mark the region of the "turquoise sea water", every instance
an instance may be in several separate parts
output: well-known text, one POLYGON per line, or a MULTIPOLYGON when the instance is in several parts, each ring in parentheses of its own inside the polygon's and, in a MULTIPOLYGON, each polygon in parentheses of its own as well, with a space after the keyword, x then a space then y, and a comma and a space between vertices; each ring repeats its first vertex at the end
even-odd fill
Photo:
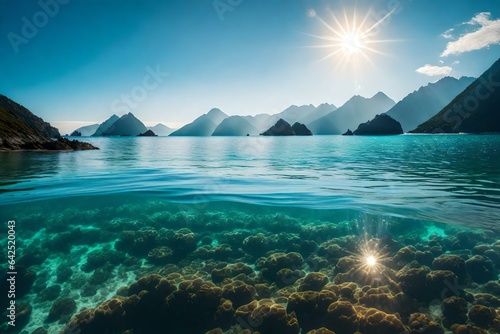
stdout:
POLYGON ((347 209, 373 214, 467 225, 473 227, 495 228, 500 219, 500 135, 415 136, 406 135, 393 137, 355 137, 325 136, 286 138, 244 137, 228 138, 84 138, 102 150, 65 153, 14 152, 1 154, 2 205, 79 196, 134 193, 176 202, 200 202, 225 201, 264 205, 301 207, 320 210, 347 209))
MULTIPOLYGON (((291 290, 298 291, 306 273, 322 272, 330 283, 354 282, 361 287, 366 283, 353 276, 348 280, 338 273, 339 258, 361 252, 359 244, 374 238, 381 249, 383 239, 394 248, 386 255, 393 258, 387 268, 396 274, 417 257, 416 251, 433 253, 419 263, 432 269, 441 268, 431 260, 445 254, 460 254, 465 261, 476 255, 492 254, 488 280, 497 281, 500 264, 500 135, 404 135, 391 137, 353 137, 331 136, 296 137, 238 137, 80 138, 99 147, 99 151, 63 152, 0 152, 0 217, 3 223, 15 219, 18 263, 36 276, 20 299, 32 308, 26 327, 28 334, 40 327, 54 334, 68 324, 71 315, 85 307, 95 307, 116 294, 118 289, 152 273, 183 275, 185 279, 196 277, 221 285, 214 277, 213 270, 237 262, 245 263, 256 272, 241 280, 252 286, 265 283, 276 287, 271 294, 254 295, 253 301, 268 297, 288 307, 291 290), (287 286, 262 272, 260 258, 282 253, 298 252, 306 261, 289 269, 302 272, 287 286), (66 314, 47 321, 55 300, 73 299, 77 305, 66 314), (333 242, 343 251, 320 266, 313 266, 306 260, 323 258, 333 242), (397 262, 400 249, 416 246, 405 262, 397 262), (166 246, 174 255, 153 259, 151 253, 164 251, 166 246), (191 240, 189 246, 179 246, 178 238, 191 240), (479 245, 485 245, 480 252, 472 250, 479 245), (441 250, 430 252, 437 243, 441 250)), ((172 333, 203 333, 213 327, 232 328, 242 321, 222 325, 218 322, 194 329, 171 329, 172 333)), ((423 308, 447 329, 446 317, 425 300, 415 310, 423 308)), ((363 304, 360 298, 359 305, 374 307, 387 313, 400 313, 405 327, 410 314, 396 308, 363 304)), ((307 326, 298 312, 299 323, 303 333, 315 326, 307 326)), ((471 287, 486 283, 467 276, 471 287)), ((500 298, 499 291, 491 288, 480 289, 500 298)), ((0 232, 2 243, 6 244, 7 228, 0 232)), ((276 327, 268 330, 260 328, 261 333, 277 332, 276 327)), ((329 323, 318 320, 318 328, 329 323)), ((500 301, 488 307, 500 307, 500 301)))

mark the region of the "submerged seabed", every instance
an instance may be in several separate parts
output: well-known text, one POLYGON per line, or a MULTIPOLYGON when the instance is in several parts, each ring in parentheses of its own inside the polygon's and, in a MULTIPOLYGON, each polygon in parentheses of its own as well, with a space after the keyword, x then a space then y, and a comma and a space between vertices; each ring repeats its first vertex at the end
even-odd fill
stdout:
MULTIPOLYGON (((68 198, 17 204, 0 207, 1 221, 16 219, 17 260, 16 301, 17 308, 16 331, 28 333, 122 333, 130 329, 135 333, 224 333, 262 333, 332 333, 315 329, 326 328, 336 333, 442 333, 451 329, 455 333, 498 333, 500 329, 500 240, 498 232, 428 222, 368 215, 351 210, 314 210, 221 202, 211 203, 169 203, 159 199, 125 195, 68 198)), ((3 315, 1 332, 12 331, 3 315)), ((3 292, 6 288, 5 276, 1 282, 3 292)), ((2 244, 6 244, 6 235, 2 234, 2 244)))

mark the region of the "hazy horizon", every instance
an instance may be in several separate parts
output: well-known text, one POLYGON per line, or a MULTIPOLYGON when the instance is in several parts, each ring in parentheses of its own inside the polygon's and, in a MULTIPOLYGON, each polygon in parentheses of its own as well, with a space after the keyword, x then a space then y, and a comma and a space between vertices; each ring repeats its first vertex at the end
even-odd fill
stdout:
POLYGON ((276 114, 290 106, 329 103, 339 107, 354 95, 369 97, 381 91, 397 102, 413 91, 445 76, 479 76, 497 59, 500 49, 500 4, 484 0, 472 2, 440 1, 322 1, 318 0, 276 1, 228 1, 222 0, 145 2, 121 1, 117 12, 114 1, 91 3, 81 1, 44 0, 25 3, 5 1, 2 30, 5 37, 0 42, 4 55, 0 70, 6 80, 0 83, 0 93, 20 103, 65 133, 80 126, 103 121, 113 114, 121 115, 131 112, 147 125, 162 123, 176 129, 215 107, 230 115, 276 114))

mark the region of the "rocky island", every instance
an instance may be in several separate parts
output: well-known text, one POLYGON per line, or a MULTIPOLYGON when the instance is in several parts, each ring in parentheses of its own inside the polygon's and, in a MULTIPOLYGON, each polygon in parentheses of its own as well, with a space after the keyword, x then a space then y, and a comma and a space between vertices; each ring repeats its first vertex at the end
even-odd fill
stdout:
POLYGON ((381 115, 376 115, 374 119, 365 123, 360 124, 359 127, 351 134, 358 135, 398 135, 404 133, 401 124, 390 116, 386 114, 379 114, 381 115))
POLYGON ((289 123, 282 119, 279 119, 274 126, 273 126, 266 131, 260 135, 267 136, 293 136, 297 135, 301 136, 308 135, 312 135, 312 132, 303 124, 296 122, 292 127, 289 123))
POLYGON ((0 95, 0 150, 57 150, 61 151, 84 150, 99 149, 90 144, 61 137, 58 129, 52 126, 41 118, 35 115, 26 108, 3 95, 0 95))

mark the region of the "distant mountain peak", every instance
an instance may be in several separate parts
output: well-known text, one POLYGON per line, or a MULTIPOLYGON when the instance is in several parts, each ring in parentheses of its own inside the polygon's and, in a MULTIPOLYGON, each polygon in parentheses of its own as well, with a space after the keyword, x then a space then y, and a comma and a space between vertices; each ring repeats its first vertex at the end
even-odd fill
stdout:
POLYGON ((400 122, 404 131, 410 131, 436 114, 457 95, 465 89, 470 84, 474 81, 474 78, 462 77, 460 80, 453 77, 448 76, 430 83, 407 95, 386 113, 396 120, 400 122))
POLYGON ((220 113, 224 113, 218 108, 213 108, 206 114, 209 115, 207 114, 220 113))
MULTIPOLYGON (((450 101, 443 105, 442 109, 435 114, 430 118, 417 126, 415 130, 409 131, 415 133, 477 133, 500 132, 500 115, 498 112, 498 105, 500 105, 500 95, 499 91, 494 89, 482 98, 479 104, 478 99, 478 94, 483 88, 483 92, 489 90, 483 86, 489 81, 492 83, 500 81, 500 59, 499 59, 477 79, 469 84, 450 101), (477 108, 467 108, 467 103, 472 98, 478 102, 477 108)), ((466 84, 468 80, 461 80, 460 84, 466 84)))
POLYGON ((372 98, 372 99, 376 98, 380 99, 378 98, 390 99, 386 94, 380 91, 376 93, 372 98))

